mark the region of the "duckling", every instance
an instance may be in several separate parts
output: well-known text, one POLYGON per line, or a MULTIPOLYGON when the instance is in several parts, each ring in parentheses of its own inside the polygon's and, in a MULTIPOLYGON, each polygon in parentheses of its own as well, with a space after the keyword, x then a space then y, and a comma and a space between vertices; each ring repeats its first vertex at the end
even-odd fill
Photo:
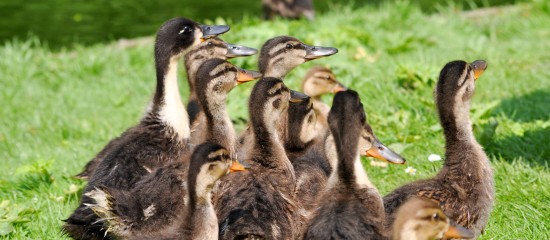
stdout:
POLYGON ((187 53, 184 58, 184 60, 187 76, 189 86, 190 94, 187 106, 187 110, 192 128, 196 124, 195 121, 201 110, 198 99, 195 92, 196 74, 199 67, 206 61, 213 58, 228 59, 245 56, 250 56, 257 53, 257 49, 244 46, 227 43, 221 39, 216 37, 208 39, 201 43, 195 48, 187 53))
MULTIPOLYGON (((203 129, 196 129, 199 127, 205 128, 205 124, 195 123, 196 116, 201 112, 200 106, 198 102, 194 88, 195 77, 197 69, 207 60, 213 58, 219 58, 224 59, 245 56, 249 56, 257 53, 257 50, 249 47, 227 43, 218 37, 212 37, 204 40, 187 53, 184 57, 184 60, 190 91, 189 101, 187 107, 187 111, 189 115, 189 121, 191 128, 191 144, 198 144, 193 141, 193 133, 199 132, 203 129)), ((118 143, 121 138, 115 138, 110 142, 91 160, 86 164, 83 171, 74 177, 87 180, 102 160, 118 143)))
POLYGON ((292 194, 295 182, 294 171, 277 134, 277 125, 282 114, 287 110, 289 101, 300 101, 308 97, 303 94, 289 90, 279 78, 265 77, 257 82, 252 91, 249 102, 249 110, 254 138, 253 146, 249 161, 251 167, 249 171, 233 176, 227 176, 221 184, 217 193, 213 196, 220 228, 219 239, 292 239, 297 236, 295 230, 298 219, 296 210, 299 203, 295 202, 292 194))
POLYGON ((277 15, 286 18, 297 18, 304 17, 310 20, 313 20, 315 16, 315 9, 314 11, 312 0, 262 0, 262 6, 264 10, 264 17, 267 19, 273 19, 277 15))
POLYGON ((328 68, 320 66, 317 66, 310 69, 306 74, 303 80, 302 85, 302 91, 307 95, 311 97, 313 102, 313 107, 317 116, 317 120, 315 130, 317 132, 323 132, 328 131, 328 127, 327 118, 330 107, 326 104, 320 100, 322 95, 330 93, 335 93, 341 91, 348 90, 342 83, 338 82, 333 72, 328 68))
POLYGON ((217 239, 218 228, 216 215, 211 202, 211 194, 214 184, 226 173, 245 170, 237 161, 231 159, 229 151, 217 144, 205 143, 198 146, 192 154, 189 165, 189 170, 183 168, 184 164, 174 164, 158 169, 141 181, 138 187, 129 192, 122 190, 99 187, 85 194, 96 201, 88 206, 101 217, 100 221, 105 222, 105 227, 109 237, 127 239, 217 239))
MULTIPOLYGON (((149 234, 153 237, 175 234, 169 229, 174 229, 180 222, 173 219, 181 219, 186 213, 181 211, 186 208, 187 202, 182 200, 187 191, 180 186, 185 186, 185 180, 192 171, 188 173, 185 169, 196 169, 188 166, 187 161, 178 161, 165 167, 160 168, 137 183, 131 191, 127 192, 119 191, 105 187, 99 193, 94 193, 94 200, 98 203, 117 202, 116 207, 108 208, 100 206, 103 218, 99 221, 104 221, 111 229, 112 234, 117 237, 132 238, 149 234)), ((228 92, 238 84, 257 78, 261 76, 258 72, 240 69, 223 59, 209 59, 197 71, 197 83, 196 87, 197 93, 207 119, 208 132, 206 140, 210 143, 218 144, 224 148, 228 155, 234 155, 235 134, 231 122, 225 109, 225 103, 228 92)), ((233 165, 240 166, 239 162, 233 165)))
POLYGON ((435 98, 441 124, 444 131, 446 145, 445 160, 443 167, 436 176, 430 179, 422 180, 407 184, 398 188, 384 197, 384 204, 387 217, 387 227, 394 221, 396 210, 412 196, 420 196, 437 201, 446 215, 451 219, 474 232, 476 238, 483 232, 494 203, 495 193, 493 175, 488 158, 476 140, 473 134, 469 117, 470 101, 474 93, 476 80, 487 67, 487 62, 480 60, 470 63, 463 61, 453 61, 446 64, 440 73, 435 93, 435 98))
MULTIPOLYGON (((261 49, 258 63, 259 71, 263 74, 264 78, 269 77, 283 79, 292 70, 296 67, 305 62, 335 54, 339 51, 336 48, 316 46, 310 46, 293 37, 285 36, 280 36, 268 40, 264 44, 261 49)), ((254 140, 252 130, 249 125, 239 139, 239 159, 246 159, 254 140)), ((278 127, 278 134, 282 142, 286 135, 286 113, 284 113, 278 127)))
MULTIPOLYGON (((288 113, 288 134, 285 141, 285 150, 295 170, 297 182, 295 191, 296 197, 303 205, 304 215, 308 216, 318 207, 318 199, 327 187, 329 177, 331 173, 332 169, 336 169, 338 160, 334 140, 332 136, 328 133, 318 136, 314 130, 315 126, 315 113, 311 98, 298 103, 290 103, 288 113)), ((361 156, 374 157, 395 164, 401 164, 405 163, 405 159, 381 143, 376 136, 368 123, 362 128, 359 144, 359 151, 361 156)))
POLYGON ((319 208, 314 214, 304 234, 304 239, 386 239, 384 224, 384 212, 382 199, 376 188, 370 181, 361 163, 359 155, 359 142, 362 130, 366 123, 366 116, 357 93, 352 90, 336 93, 328 118, 329 125, 338 157, 338 162, 331 175, 332 185, 324 194, 319 208))
POLYGON ((433 240, 445 238, 456 238, 467 239, 473 237, 473 233, 463 227, 452 222, 447 217, 436 202, 428 199, 417 197, 412 197, 399 208, 396 214, 396 219, 392 227, 392 240, 433 240))
POLYGON ((98 165, 85 189, 79 206, 66 221, 63 227, 63 231, 75 239, 103 239, 105 232, 96 215, 86 206, 94 201, 86 194, 99 186, 104 186, 112 188, 126 190, 132 188, 136 182, 159 167, 163 166, 172 161, 178 161, 190 152, 187 143, 190 134, 188 118, 180 97, 177 82, 177 67, 178 61, 185 53, 205 39, 225 32, 229 30, 229 26, 214 26, 200 25, 190 20, 183 18, 174 18, 164 23, 158 31, 155 44, 155 61, 157 76, 157 85, 155 93, 146 113, 139 124, 126 130, 114 143, 117 143, 98 165))

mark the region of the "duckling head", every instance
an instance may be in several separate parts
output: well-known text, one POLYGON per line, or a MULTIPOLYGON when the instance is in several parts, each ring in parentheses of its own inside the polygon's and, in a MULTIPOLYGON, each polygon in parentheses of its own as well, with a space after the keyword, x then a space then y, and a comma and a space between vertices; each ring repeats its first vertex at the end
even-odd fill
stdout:
POLYGON ((186 53, 193 47, 197 45, 202 41, 209 38, 226 32, 229 30, 229 26, 221 25, 215 26, 205 25, 201 25, 191 20, 179 17, 178 18, 174 18, 167 21, 159 28, 156 39, 155 48, 155 56, 157 59, 165 55, 174 56, 180 56, 186 53))
POLYGON ((474 237, 473 233, 457 224, 451 224, 451 222, 443 212, 437 203, 428 199, 417 197, 413 197, 401 206, 398 211, 396 217, 393 227, 392 239, 397 240, 403 239, 420 240, 430 240, 446 238, 462 238, 466 239, 474 237))
POLYGON ((361 137, 359 141, 359 151, 361 156, 371 157, 385 161, 395 164, 403 164, 407 161, 403 157, 396 153, 381 142, 374 133, 371 126, 367 122, 361 132, 361 137))
POLYGON ((204 107, 214 108, 221 104, 225 104, 227 94, 236 86, 240 84, 260 78, 261 74, 256 71, 242 69, 235 66, 226 60, 220 59, 210 59, 200 66, 197 72, 197 78, 196 89, 199 100, 204 107))
POLYGON ((332 55, 339 51, 335 48, 330 47, 312 46, 308 45, 293 37, 285 36, 279 36, 269 40, 262 46, 259 59, 259 70, 265 76, 279 78, 283 78, 286 74, 299 65, 305 62, 319 58, 332 55))
POLYGON ((285 85, 281 79, 270 77, 265 77, 256 83, 252 91, 249 102, 249 112, 253 127, 267 128, 274 131, 273 126, 277 126, 283 112, 287 111, 290 102, 297 103, 308 99, 308 96, 299 92, 291 90, 285 85))
POLYGON ((475 82, 478 78, 484 72, 487 67, 487 63, 482 60, 477 60, 471 63, 468 63, 464 61, 454 61, 447 63, 441 71, 439 77, 435 92, 436 104, 440 113, 444 118, 449 113, 455 112, 461 109, 465 109, 469 110, 469 102, 474 93, 475 87, 475 82))
POLYGON ((335 93, 341 91, 347 90, 345 86, 339 82, 337 80, 333 72, 329 69, 325 67, 317 66, 310 69, 307 73, 303 81, 302 85, 302 89, 304 93, 314 98, 318 98, 324 94, 335 93))
POLYGON ((231 158, 228 150, 217 144, 209 143, 203 143, 195 148, 192 155, 189 167, 188 184, 191 193, 195 192, 196 201, 210 201, 209 196, 214 185, 219 179, 228 173, 246 170, 247 169, 236 160, 231 158))

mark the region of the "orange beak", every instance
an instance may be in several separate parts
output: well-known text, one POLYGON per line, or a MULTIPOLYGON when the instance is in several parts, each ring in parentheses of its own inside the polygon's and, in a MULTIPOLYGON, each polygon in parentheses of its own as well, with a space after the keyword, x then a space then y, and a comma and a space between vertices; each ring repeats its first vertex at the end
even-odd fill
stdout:
POLYGON ((263 75, 259 72, 250 70, 240 69, 238 71, 238 75, 236 80, 238 85, 239 84, 240 84, 254 80, 255 80, 261 77, 263 75))
POLYGON ((448 229, 444 234, 444 237, 447 238, 454 238, 465 239, 469 239, 474 237, 474 233, 467 229, 451 221, 451 223, 448 229))
POLYGON ((469 65, 473 68, 474 74, 474 79, 477 80, 483 73, 486 69, 487 68, 487 64, 485 61, 481 60, 477 60, 473 62, 469 65))
POLYGON ((243 171, 247 170, 247 168, 236 160, 232 160, 232 163, 229 170, 231 172, 236 172, 243 171))
POLYGON ((332 93, 338 93, 336 92, 346 91, 347 89, 347 88, 340 84, 338 84, 332 91, 332 93))

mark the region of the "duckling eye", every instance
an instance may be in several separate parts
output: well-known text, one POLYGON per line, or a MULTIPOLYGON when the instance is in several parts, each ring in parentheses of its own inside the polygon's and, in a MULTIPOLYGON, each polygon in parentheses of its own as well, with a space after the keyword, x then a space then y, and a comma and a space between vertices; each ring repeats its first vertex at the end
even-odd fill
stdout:
POLYGON ((212 46, 214 44, 212 42, 208 42, 207 45, 208 46, 212 46))
POLYGON ((193 28, 189 26, 185 26, 179 33, 180 34, 185 33, 185 34, 189 33, 193 31, 193 28))
POLYGON ((211 171, 216 167, 212 164, 210 166, 209 164, 208 170, 211 171))
POLYGON ((287 44, 286 47, 287 49, 291 49, 293 46, 291 44, 287 44))
POLYGON ((439 221, 440 219, 440 218, 439 214, 435 213, 431 216, 432 221, 439 221))

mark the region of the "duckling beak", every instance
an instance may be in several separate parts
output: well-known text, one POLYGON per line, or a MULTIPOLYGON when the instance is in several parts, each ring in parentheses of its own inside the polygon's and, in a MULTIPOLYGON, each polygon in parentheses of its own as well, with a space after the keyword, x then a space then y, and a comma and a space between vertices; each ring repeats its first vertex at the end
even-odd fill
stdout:
POLYGON ((488 65, 487 64, 484 60, 477 60, 473 62, 469 65, 473 68, 474 72, 474 79, 477 80, 482 74, 486 69, 488 65))
POLYGON ((203 34, 202 38, 201 36, 201 41, 203 41, 207 39, 224 33, 230 30, 230 27, 226 25, 199 25, 200 28, 203 34))
POLYGON ((308 61, 328 56, 338 53, 338 49, 331 47, 311 46, 304 44, 306 49, 306 54, 305 58, 307 62, 308 61))
POLYGON ((238 69, 238 75, 236 80, 238 85, 247 82, 260 78, 262 75, 260 72, 251 70, 242 69, 238 69))
POLYGON ((295 103, 301 102, 309 99, 309 96, 303 93, 297 91, 291 90, 290 91, 290 96, 291 94, 290 102, 295 103))
POLYGON ((384 145, 377 139, 376 138, 374 142, 373 143, 371 148, 367 150, 365 155, 371 157, 390 162, 390 163, 395 164, 404 164, 406 161, 403 157, 393 151, 384 145))
POLYGON ((338 84, 332 91, 332 93, 336 93, 338 92, 345 91, 348 89, 345 86, 340 83, 338 83, 338 84))
POLYGON ((236 160, 232 160, 232 163, 229 169, 229 172, 235 172, 244 171, 248 169, 250 167, 247 167, 242 164, 238 161, 236 160))
POLYGON ((461 226, 455 222, 454 221, 450 221, 450 225, 448 229, 444 234, 445 239, 446 238, 454 238, 465 239, 469 239, 474 237, 474 233, 467 229, 461 226))
POLYGON ((259 51, 256 49, 244 46, 231 44, 228 43, 227 46, 228 53, 225 55, 227 58, 231 58, 244 56, 248 56, 256 54, 259 51))

